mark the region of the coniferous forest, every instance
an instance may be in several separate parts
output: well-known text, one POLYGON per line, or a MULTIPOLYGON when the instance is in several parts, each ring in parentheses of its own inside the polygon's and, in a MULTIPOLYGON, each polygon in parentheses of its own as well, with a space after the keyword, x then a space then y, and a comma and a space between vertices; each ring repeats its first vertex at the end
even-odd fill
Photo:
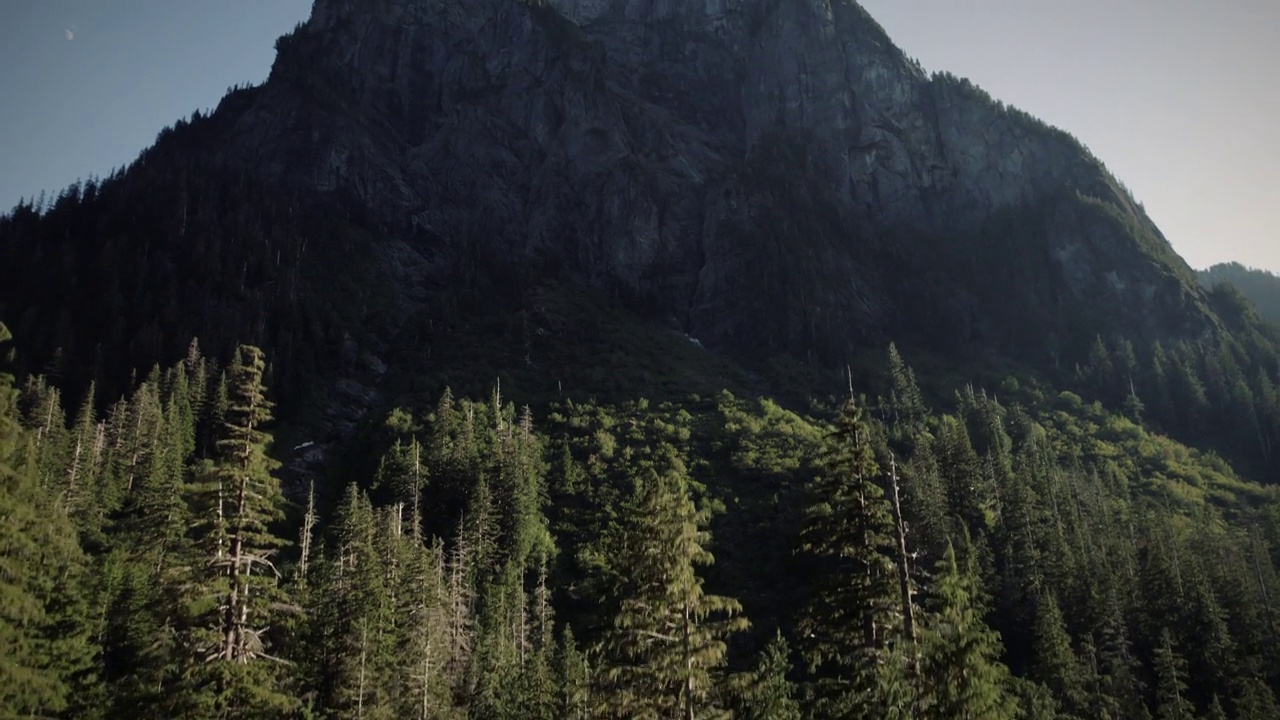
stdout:
POLYGON ((1080 142, 946 72, 926 74, 854 0, 612 3, 565 0, 316 0, 311 19, 280 39, 270 78, 168 128, 129 167, 0 214, 0 720, 1280 720, 1280 286, 1274 276, 1228 264, 1196 277, 1125 187, 1080 142))
POLYGON ((849 393, 801 413, 726 393, 676 402, 551 402, 539 414, 505 401, 498 386, 485 398, 443 396, 423 407, 395 408, 366 429, 370 457, 346 462, 342 483, 288 487, 275 456, 268 358, 246 345, 221 364, 193 343, 185 359, 149 373, 118 400, 67 397, 44 377, 0 377, 0 469, 3 473, 3 705, 6 717, 323 718, 1168 718, 1276 718, 1279 510, 1274 489, 1242 481, 1217 456, 1198 453, 1075 394, 1005 383, 1001 398, 967 386, 943 404, 928 403, 912 369, 891 346, 878 394, 849 393))

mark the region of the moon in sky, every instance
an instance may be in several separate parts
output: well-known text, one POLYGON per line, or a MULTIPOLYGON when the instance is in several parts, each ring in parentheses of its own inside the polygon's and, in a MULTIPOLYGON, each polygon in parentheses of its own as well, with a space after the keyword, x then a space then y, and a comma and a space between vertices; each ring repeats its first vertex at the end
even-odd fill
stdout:
POLYGON ((75 32, 71 29, 65 29, 65 36, 67 41, 73 41, 75 37, 75 32))

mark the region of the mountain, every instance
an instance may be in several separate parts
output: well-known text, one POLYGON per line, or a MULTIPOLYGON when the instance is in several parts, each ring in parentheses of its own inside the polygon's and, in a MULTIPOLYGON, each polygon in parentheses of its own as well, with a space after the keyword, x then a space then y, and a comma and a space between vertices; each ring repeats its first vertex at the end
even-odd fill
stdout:
POLYGON ((316 0, 309 20, 280 40, 269 80, 230 91, 213 113, 178 121, 128 168, 0 218, 0 408, 0 517, 0 677, 0 716, 83 718, 507 717, 987 718, 1276 717, 1280 672, 1274 599, 1280 591, 1280 333, 1229 285, 1203 286, 1117 179, 1077 141, 946 73, 928 75, 852 0, 316 0))
POLYGON ((811 352, 837 363, 860 343, 911 328, 945 329, 950 342, 984 341, 1042 348, 1048 336, 1068 351, 1091 342, 1102 307, 1125 307, 1104 330, 1142 337, 1197 334, 1212 326, 1190 272, 1124 190, 1080 144, 949 76, 929 77, 902 54, 857 4, 816 1, 693 3, 474 3, 463 13, 438 3, 397 2, 370 13, 362 3, 319 2, 309 23, 284 41, 271 81, 242 117, 229 144, 249 157, 283 156, 268 166, 309 189, 351 198, 381 226, 422 237, 444 273, 457 268, 470 245, 488 258, 491 274, 531 265, 621 297, 674 322, 709 346, 811 352), (1016 296, 1018 317, 1002 312, 1016 296))
MULTIPOLYGON (((242 278, 240 291, 253 294, 267 283, 316 282, 316 272, 297 269, 320 252, 326 265, 373 277, 394 300, 321 334, 361 336, 356 324, 401 324, 415 302, 465 308, 518 303, 521 292, 553 281, 584 287, 696 338, 709 348, 769 355, 787 353, 834 366, 893 337, 947 353, 978 346, 1039 364, 1083 358, 1095 336, 1199 341, 1217 325, 1193 274, 1123 188, 1078 142, 947 74, 927 76, 856 3, 804 0, 689 3, 535 3, 483 0, 460 10, 445 3, 403 0, 374 4, 323 0, 295 32, 279 41, 277 62, 264 86, 233 91, 210 117, 179 124, 127 171, 71 203, 112 212, 126 204, 141 209, 96 233, 146 235, 146 257, 170 253, 179 268, 212 243, 243 242, 248 256, 275 252, 286 279, 242 278), (224 229, 227 210, 245 217, 233 234, 224 229)), ((225 293, 195 283, 164 304, 181 317, 208 316, 225 293)), ((106 340, 103 322, 87 337, 65 338, 63 353, 81 360, 93 357, 95 343, 154 345, 153 339, 106 340)), ((288 324, 277 302, 236 336, 271 346, 266 327, 288 324)), ((7 278, 6 315, 20 318, 36 304, 15 271, 7 278)), ((134 367, 168 357, 186 342, 175 334, 130 358, 134 367)), ((55 236, 56 219, 7 234, 30 240, 55 236)), ((123 304, 134 306, 147 291, 121 288, 123 304)), ((361 341, 385 344, 385 328, 361 341)), ((10 258, 40 256, 20 245, 10 258)), ((175 282, 166 269, 152 286, 175 282)), ((343 281, 326 277, 319 295, 343 281)))
POLYGON ((1203 285, 1209 289, 1224 282, 1234 286, 1241 294, 1255 305, 1260 316, 1268 322, 1274 324, 1280 324, 1280 277, 1269 271, 1245 267, 1239 263, 1222 263, 1197 273, 1203 285))

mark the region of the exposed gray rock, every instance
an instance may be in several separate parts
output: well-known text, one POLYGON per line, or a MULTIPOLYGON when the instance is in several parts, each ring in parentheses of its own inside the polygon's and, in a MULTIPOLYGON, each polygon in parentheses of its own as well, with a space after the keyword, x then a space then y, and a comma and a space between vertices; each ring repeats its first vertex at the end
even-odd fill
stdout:
POLYGON ((413 282, 430 288, 478 253, 491 265, 545 268, 680 320, 686 332, 713 346, 763 347, 837 356, 864 338, 883 336, 892 326, 942 324, 957 339, 1012 339, 999 320, 1002 304, 1030 305, 1045 334, 1073 343, 1071 315, 1106 302, 1113 331, 1134 335, 1202 332, 1209 325, 1190 272, 1105 168, 1071 137, 1001 105, 964 81, 927 75, 898 49, 859 5, 843 0, 371 0, 317 0, 307 25, 283 42, 271 79, 239 115, 230 145, 284 181, 304 184, 329 197, 352 199, 394 242, 410 244, 421 257, 413 282))

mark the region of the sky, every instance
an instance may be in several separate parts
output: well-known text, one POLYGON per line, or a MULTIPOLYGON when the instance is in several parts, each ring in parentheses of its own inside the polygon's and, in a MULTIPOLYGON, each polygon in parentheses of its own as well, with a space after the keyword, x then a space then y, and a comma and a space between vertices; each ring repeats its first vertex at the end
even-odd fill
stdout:
POLYGON ((992 95, 1076 136, 1131 190, 1174 247, 1195 268, 1232 260, 1280 273, 1280 0, 859 0, 901 48, 931 71, 946 70, 975 81, 992 95))
MULTIPOLYGON (((1173 245, 1195 268, 1232 259, 1280 273, 1280 81, 1280 0, 861 0, 900 47, 930 70, 946 70, 969 78, 995 96, 1077 136, 1132 190, 1173 245)), ((310 0, 0 0, 0 147, 0 209, 91 175, 104 176, 134 159, 169 124, 196 111, 214 108, 229 86, 265 80, 274 56, 273 41, 309 15, 310 0)))
POLYGON ((309 15, 311 0, 0 0, 0 163, 0 212, 7 212, 21 197, 34 198, 43 190, 55 193, 78 179, 107 176, 114 168, 125 166, 154 141, 160 130, 197 110, 211 110, 232 85, 265 81, 274 57, 274 41, 309 15))

